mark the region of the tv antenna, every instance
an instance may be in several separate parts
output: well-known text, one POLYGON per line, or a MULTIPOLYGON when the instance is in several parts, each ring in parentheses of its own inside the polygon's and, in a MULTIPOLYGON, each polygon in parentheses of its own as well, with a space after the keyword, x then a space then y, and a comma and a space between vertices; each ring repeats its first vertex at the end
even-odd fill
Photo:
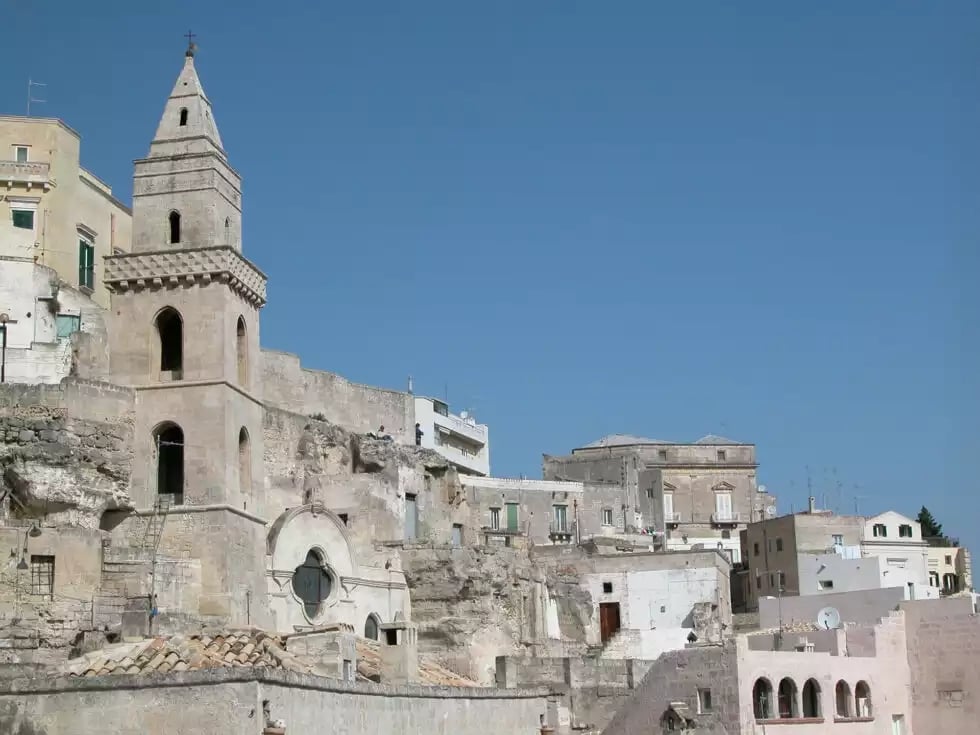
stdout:
POLYGON ((28 82, 27 97, 27 116, 31 116, 31 107, 32 103, 45 103, 46 100, 34 98, 33 95, 33 87, 47 87, 46 83, 36 82, 29 78, 28 82))

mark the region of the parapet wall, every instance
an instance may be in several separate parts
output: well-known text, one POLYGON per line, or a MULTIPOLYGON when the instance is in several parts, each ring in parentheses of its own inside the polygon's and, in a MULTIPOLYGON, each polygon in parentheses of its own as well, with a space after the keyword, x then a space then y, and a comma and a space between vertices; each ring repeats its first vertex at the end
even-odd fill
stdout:
POLYGON ((264 719, 284 720, 287 735, 339 731, 350 735, 373 735, 377 733, 453 733, 457 735, 508 735, 537 732, 542 716, 548 718, 548 693, 544 690, 462 689, 406 686, 400 687, 364 683, 350 684, 313 676, 275 670, 238 668, 144 676, 128 675, 95 678, 23 679, 0 683, 0 732, 36 735, 117 735, 166 731, 186 735, 238 735, 261 732, 264 719), (268 702, 267 714, 262 711, 262 702, 268 702))
POLYGON ((261 356, 262 368, 263 398, 268 405, 304 415, 322 414, 326 420, 357 433, 375 432, 381 425, 399 443, 414 444, 414 396, 404 392, 354 383, 336 374, 303 368, 297 355, 263 349, 261 356))

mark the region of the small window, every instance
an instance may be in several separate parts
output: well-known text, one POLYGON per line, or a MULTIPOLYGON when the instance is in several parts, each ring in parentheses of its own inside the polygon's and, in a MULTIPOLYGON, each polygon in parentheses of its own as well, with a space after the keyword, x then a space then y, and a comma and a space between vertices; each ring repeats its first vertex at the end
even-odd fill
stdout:
POLYGON ((782 551, 783 549, 783 542, 781 538, 777 538, 776 541, 776 551, 782 551))
POLYGON ((602 526, 613 526, 613 513, 612 509, 602 509, 602 526))
POLYGON ((490 508, 490 528, 493 530, 500 530, 500 508, 490 508))
POLYGON ((878 537, 883 538, 887 537, 887 527, 883 524, 873 524, 873 537, 878 537))
POLYGON ((901 524, 899 527, 899 538, 913 538, 913 533, 911 525, 907 524, 901 524))
POLYGON ((451 537, 452 545, 456 547, 462 546, 463 538, 463 526, 460 524, 453 524, 451 531, 452 536, 451 537))
POLYGON ((784 572, 779 572, 777 576, 778 576, 778 582, 780 590, 785 590, 786 576, 784 572))
POLYGON ((603 594, 609 594, 613 592, 613 583, 607 581, 602 583, 603 589, 603 594))
POLYGON ((707 688, 698 688, 698 713, 701 714, 711 712, 712 708, 711 690, 707 688))
POLYGON ((762 577, 757 575, 756 580, 756 588, 761 591, 762 585, 762 577))
POLYGON ((767 549, 769 553, 773 553, 773 539, 768 539, 767 542, 767 549))
POLYGON ((721 535, 722 539, 730 539, 731 537, 731 531, 726 529, 727 530, 722 530, 721 535))
POLYGON ((19 209, 11 207, 12 219, 13 228, 29 230, 34 230, 35 210, 19 209))
POLYGON ((39 555, 31 555, 31 576, 32 594, 37 595, 44 596, 49 598, 53 596, 53 591, 55 560, 55 556, 39 555))
POLYGON ((188 119, 188 112, 187 108, 181 108, 179 115, 179 126, 186 126, 188 119))
POLYGON ((84 238, 80 238, 78 245, 79 269, 79 277, 78 282, 80 288, 92 290, 94 288, 95 252, 94 244, 90 241, 84 238))
POLYGON ((659 450, 658 454, 659 458, 661 461, 665 461, 668 459, 668 455, 667 450, 659 450))
POLYGON ((945 563, 948 567, 952 565, 952 556, 950 555, 946 555, 945 558, 945 563))
POLYGON ((754 542, 756 543, 753 543, 753 555, 755 556, 759 556, 760 554, 760 547, 758 542, 754 542))
POLYGON ((80 315, 62 314, 56 314, 57 335, 58 339, 65 339, 70 337, 70 335, 80 330, 80 315))
POLYGON ((29 159, 29 146, 14 146, 15 158, 16 163, 27 163, 29 159))
POLYGON ((725 461, 727 456, 725 450, 718 450, 717 453, 717 459, 720 461, 725 461))
POLYGON ((843 535, 839 534, 832 534, 832 542, 834 546, 842 546, 844 542, 843 539, 843 535))
POLYGON ((834 588, 834 584, 832 580, 819 580, 818 584, 821 590, 831 590, 834 588))
POLYGON ((181 241, 181 216, 177 211, 172 211, 169 215, 168 219, 169 223, 170 243, 173 244, 179 244, 181 241))

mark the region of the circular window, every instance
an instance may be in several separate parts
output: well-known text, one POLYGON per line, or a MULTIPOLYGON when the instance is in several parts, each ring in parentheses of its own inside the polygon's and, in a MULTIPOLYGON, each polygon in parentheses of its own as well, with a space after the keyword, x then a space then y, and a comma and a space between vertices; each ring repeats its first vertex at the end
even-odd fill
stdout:
POLYGON ((293 590, 296 595, 303 603, 306 616, 312 620, 319 614, 322 604, 330 595, 333 584, 332 577, 325 567, 324 561, 321 555, 315 550, 310 550, 303 564, 295 569, 292 581, 293 590))

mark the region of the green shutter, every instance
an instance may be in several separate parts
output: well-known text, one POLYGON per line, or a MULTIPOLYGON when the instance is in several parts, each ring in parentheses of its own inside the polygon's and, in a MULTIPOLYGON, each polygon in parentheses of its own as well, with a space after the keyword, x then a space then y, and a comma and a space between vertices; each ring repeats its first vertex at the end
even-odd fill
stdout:
POLYGON ((506 505, 507 515, 507 530, 514 531, 518 531, 518 505, 514 503, 509 503, 506 505))
POLYGON ((90 289, 94 287, 94 246, 85 241, 80 239, 79 244, 79 285, 90 289))

